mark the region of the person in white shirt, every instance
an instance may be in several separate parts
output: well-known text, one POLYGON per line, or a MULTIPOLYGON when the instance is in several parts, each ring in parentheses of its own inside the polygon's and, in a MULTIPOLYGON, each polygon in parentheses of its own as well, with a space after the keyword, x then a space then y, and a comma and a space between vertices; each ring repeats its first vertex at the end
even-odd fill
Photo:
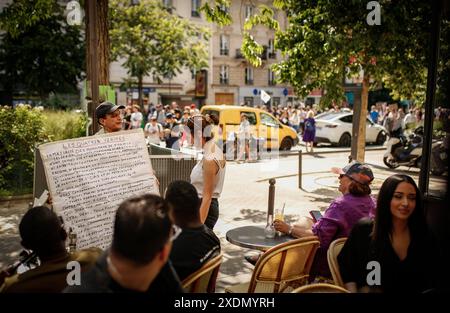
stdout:
POLYGON ((404 119, 405 130, 409 130, 414 128, 416 123, 416 118, 413 110, 411 108, 405 116, 404 119))
MULTIPOLYGON (((253 161, 251 160, 250 149, 250 145, 251 131, 250 124, 247 117, 243 112, 241 115, 241 121, 238 132, 239 152, 239 154, 237 158, 239 164, 242 160, 245 152, 246 157, 247 156, 249 161, 253 161)), ((245 158, 243 160, 245 163, 245 158)))
POLYGON ((140 112, 140 108, 138 105, 134 105, 133 108, 133 112, 131 115, 131 128, 134 129, 140 128, 142 123, 143 117, 142 113, 140 112))
POLYGON ((211 229, 213 229, 219 217, 219 207, 218 198, 220 197, 223 187, 225 175, 226 161, 222 150, 215 142, 213 138, 214 134, 212 130, 213 125, 218 125, 218 119, 213 115, 194 115, 188 120, 186 129, 189 133, 189 137, 195 148, 203 150, 203 157, 192 170, 190 177, 191 183, 196 189, 201 199, 200 212, 200 216, 201 222, 211 229))
POLYGON ((300 122, 300 115, 299 110, 294 108, 290 113, 289 117, 289 121, 291 125, 291 126, 297 133, 299 132, 300 122))
POLYGON ((145 135, 149 143, 153 143, 154 144, 159 145, 164 134, 162 125, 159 123, 157 123, 157 118, 154 116, 152 116, 150 121, 146 124, 144 129, 145 135))

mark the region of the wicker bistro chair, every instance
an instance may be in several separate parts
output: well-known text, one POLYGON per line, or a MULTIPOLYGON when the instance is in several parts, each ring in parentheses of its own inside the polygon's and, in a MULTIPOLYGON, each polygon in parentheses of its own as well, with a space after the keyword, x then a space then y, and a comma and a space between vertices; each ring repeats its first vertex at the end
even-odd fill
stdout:
POLYGON ((262 254, 255 266, 250 282, 227 287, 224 292, 233 293, 280 293, 295 288, 294 286, 305 284, 307 281, 314 257, 320 242, 316 236, 310 236, 283 243, 271 248, 262 254))
POLYGON ((338 263, 337 258, 347 239, 345 236, 344 238, 340 238, 335 240, 331 243, 327 252, 327 258, 331 274, 335 285, 342 287, 344 287, 344 283, 343 283, 339 268, 339 264, 338 263))
POLYGON ((331 284, 323 283, 316 283, 318 284, 313 284, 302 286, 291 292, 293 293, 350 293, 349 291, 342 287, 331 284))
POLYGON ((182 285, 184 289, 187 293, 214 293, 217 278, 222 259, 223 254, 221 253, 206 263, 199 269, 187 277, 182 281, 182 285))

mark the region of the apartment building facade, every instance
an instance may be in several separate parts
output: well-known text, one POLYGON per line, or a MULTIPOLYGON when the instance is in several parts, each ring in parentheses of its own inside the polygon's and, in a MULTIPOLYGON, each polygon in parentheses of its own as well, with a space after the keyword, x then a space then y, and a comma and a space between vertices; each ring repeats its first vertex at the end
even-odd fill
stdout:
MULTIPOLYGON (((144 77, 144 98, 147 103, 155 103, 159 102, 166 104, 176 101, 182 105, 193 103, 198 105, 207 104, 244 104, 254 106, 263 104, 260 95, 262 89, 271 96, 270 104, 285 104, 294 97, 292 88, 285 84, 276 84, 276 78, 270 66, 281 59, 280 53, 274 50, 274 31, 262 26, 256 27, 251 33, 257 42, 264 46, 264 52, 262 56, 262 66, 254 67, 243 57, 241 51, 243 27, 246 19, 257 13, 258 5, 263 4, 271 6, 272 1, 268 0, 251 1, 247 0, 231 0, 230 14, 234 23, 224 27, 209 23, 199 9, 205 0, 162 0, 165 5, 173 8, 173 13, 210 29, 211 37, 208 44, 209 54, 209 66, 206 70, 207 76, 207 90, 205 98, 197 98, 195 94, 195 72, 187 69, 169 81, 165 81, 161 84, 154 83, 151 77, 144 77)), ((111 63, 110 76, 111 83, 116 87, 119 102, 124 103, 137 100, 137 88, 123 90, 119 87, 127 77, 126 71, 121 65, 120 61, 111 63)), ((279 22, 281 27, 285 27, 287 21, 284 12, 274 9, 276 18, 279 22)))
MULTIPOLYGON (((203 104, 244 104, 254 106, 263 104, 260 94, 262 89, 272 97, 267 105, 278 104, 285 105, 296 100, 292 88, 286 84, 277 84, 275 75, 270 68, 272 64, 281 60, 280 52, 274 50, 274 31, 262 26, 256 27, 251 33, 257 42, 264 46, 264 52, 262 56, 262 66, 254 67, 243 57, 241 51, 243 27, 246 19, 257 13, 259 5, 263 4, 272 7, 272 0, 232 0, 230 10, 233 22, 230 26, 221 27, 207 21, 203 13, 199 10, 205 0, 160 0, 168 7, 172 8, 173 13, 209 29, 211 33, 211 37, 208 43, 208 66, 205 70, 207 75, 207 84, 206 97, 196 97, 196 72, 190 69, 186 69, 180 74, 170 80, 165 80, 161 83, 154 81, 152 77, 144 77, 144 103, 160 103, 167 104, 175 101, 182 105, 195 103, 199 106, 203 104)), ((110 84, 115 87, 117 103, 123 104, 137 102, 138 97, 137 86, 127 88, 124 83, 129 77, 127 71, 122 65, 125 60, 118 60, 110 63, 110 84)), ((274 9, 276 18, 282 28, 286 27, 287 20, 284 12, 274 9)), ((12 0, 0 0, 0 8, 6 6, 12 0)), ((61 0, 60 4, 64 5, 69 1, 61 0)), ((80 83, 81 88, 85 85, 80 83)))

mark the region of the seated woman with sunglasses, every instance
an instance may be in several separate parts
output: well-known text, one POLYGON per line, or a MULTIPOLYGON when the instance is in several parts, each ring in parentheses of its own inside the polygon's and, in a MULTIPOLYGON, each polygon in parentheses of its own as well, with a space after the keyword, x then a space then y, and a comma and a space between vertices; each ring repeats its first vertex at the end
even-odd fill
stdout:
POLYGON ((370 168, 366 165, 358 162, 354 162, 341 169, 333 167, 332 172, 339 174, 339 190, 343 195, 335 199, 330 205, 320 220, 316 222, 309 218, 302 218, 297 224, 291 225, 279 220, 274 220, 274 226, 276 230, 297 238, 316 235, 320 241, 320 246, 316 253, 310 273, 310 279, 312 282, 317 276, 317 280, 324 281, 331 278, 331 274, 329 268, 327 260, 327 251, 331 242, 339 238, 348 236, 352 228, 361 218, 374 216, 374 211, 376 206, 375 201, 370 195, 371 191, 369 186, 374 177, 370 168))
POLYGON ((218 123, 217 118, 213 115, 206 115, 204 116, 199 114, 191 117, 187 122, 187 129, 191 142, 195 148, 203 150, 203 157, 192 170, 190 177, 191 183, 196 189, 201 200, 200 211, 200 221, 212 230, 218 219, 219 215, 219 208, 218 199, 222 191, 225 174, 225 167, 226 163, 224 155, 221 148, 214 142, 212 128, 214 124, 218 123))

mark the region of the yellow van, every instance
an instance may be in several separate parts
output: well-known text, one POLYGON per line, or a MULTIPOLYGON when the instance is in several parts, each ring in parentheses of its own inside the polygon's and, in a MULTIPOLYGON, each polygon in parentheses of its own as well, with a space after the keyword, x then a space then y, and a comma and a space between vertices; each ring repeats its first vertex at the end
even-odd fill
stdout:
POLYGON ((263 110, 256 108, 243 106, 225 105, 206 105, 201 108, 201 113, 204 114, 214 115, 218 118, 219 122, 214 131, 216 140, 222 140, 224 143, 230 140, 230 136, 233 137, 233 133, 237 135, 240 123, 240 116, 243 112, 246 115, 251 126, 251 132, 253 137, 263 141, 265 149, 272 149, 289 150, 294 146, 298 144, 299 139, 295 130, 288 126, 282 124, 271 114, 263 110))

